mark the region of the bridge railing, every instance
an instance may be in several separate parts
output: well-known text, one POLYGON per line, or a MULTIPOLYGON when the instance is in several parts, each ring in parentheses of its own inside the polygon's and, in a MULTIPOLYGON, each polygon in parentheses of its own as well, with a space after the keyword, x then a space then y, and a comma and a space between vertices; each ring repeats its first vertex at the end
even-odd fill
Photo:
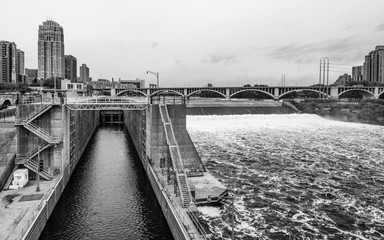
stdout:
POLYGON ((147 104, 148 102, 148 98, 146 97, 99 97, 95 98, 89 97, 84 97, 80 98, 65 98, 64 100, 64 104, 86 104, 84 105, 91 104, 147 104))

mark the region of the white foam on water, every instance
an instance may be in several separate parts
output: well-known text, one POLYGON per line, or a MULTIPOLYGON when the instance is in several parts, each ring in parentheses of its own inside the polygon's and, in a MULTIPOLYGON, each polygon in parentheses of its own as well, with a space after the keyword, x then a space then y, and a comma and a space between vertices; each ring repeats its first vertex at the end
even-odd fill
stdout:
POLYGON ((221 211, 218 207, 204 206, 200 206, 202 207, 198 207, 198 209, 201 213, 210 217, 220 217, 221 215, 221 211))
MULTIPOLYGON (((359 178, 366 176, 360 172, 367 169, 374 174, 372 178, 378 182, 384 179, 383 173, 384 153, 384 127, 372 125, 332 121, 310 114, 294 115, 243 115, 221 116, 187 116, 187 128, 203 161, 211 164, 210 170, 222 182, 231 188, 230 196, 232 196, 234 180, 241 185, 234 190, 238 196, 235 202, 236 218, 236 231, 248 236, 259 237, 263 239, 269 238, 265 235, 269 230, 289 234, 290 226, 278 227, 264 218, 278 216, 278 219, 289 219, 290 206, 294 206, 293 221, 301 223, 302 232, 312 234, 304 228, 319 233, 318 222, 325 223, 329 227, 336 224, 327 212, 321 211, 322 206, 336 206, 368 219, 377 224, 384 224, 384 213, 376 206, 368 206, 353 195, 353 191, 343 193, 340 187, 345 187, 346 181, 350 184, 368 184, 359 178), (306 198, 306 189, 301 189, 304 184, 313 192, 308 206, 301 205, 306 198), (294 191, 290 198, 293 202, 285 201, 287 189, 294 191), (311 181, 295 172, 301 172, 314 176, 311 181), (256 176, 261 186, 254 184, 250 176, 256 176), (257 196, 263 205, 251 200, 252 196, 257 196)), ((229 211, 213 212, 208 212, 212 217, 208 222, 212 231, 221 239, 229 239, 224 233, 231 229, 231 225, 227 221, 229 211), (222 218, 225 213, 227 218, 222 218)), ((363 235, 357 230, 350 233, 336 229, 346 235, 358 237, 363 235)), ((364 231, 364 234, 372 234, 374 230, 364 231)), ((374 199, 375 195, 371 193, 374 199)))

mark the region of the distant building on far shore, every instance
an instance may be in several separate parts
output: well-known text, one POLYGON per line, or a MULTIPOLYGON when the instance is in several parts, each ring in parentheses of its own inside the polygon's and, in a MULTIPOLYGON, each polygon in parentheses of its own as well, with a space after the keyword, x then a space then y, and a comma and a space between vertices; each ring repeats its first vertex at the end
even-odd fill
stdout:
POLYGON ((65 79, 71 80, 71 82, 77 82, 77 60, 74 56, 70 55, 65 55, 65 79))
POLYGON ((89 69, 86 64, 82 64, 82 66, 80 66, 80 82, 84 83, 88 83, 90 81, 89 74, 89 69))
POLYGON ((365 56, 365 61, 363 67, 363 81, 384 83, 384 46, 376 46, 375 50, 371 51, 368 55, 365 56))
POLYGON ((352 68, 352 81, 363 81, 363 66, 355 66, 353 67, 352 68))
POLYGON ((14 42, 4 41, 0 41, 0 82, 9 83, 25 83, 24 56, 24 52, 17 48, 16 44, 14 42))
POLYGON ((349 82, 353 80, 352 79, 351 75, 350 75, 346 73, 340 76, 339 77, 335 82, 334 84, 331 84, 335 86, 342 85, 346 85, 348 81, 349 82))
POLYGON ((118 79, 120 80, 116 83, 115 84, 115 88, 144 88, 145 86, 145 81, 144 79, 128 80, 124 80, 118 79))
POLYGON ((39 82, 38 81, 38 69, 31 69, 25 68, 26 81, 28 84, 32 84, 35 80, 36 78, 36 81, 35 83, 39 82))

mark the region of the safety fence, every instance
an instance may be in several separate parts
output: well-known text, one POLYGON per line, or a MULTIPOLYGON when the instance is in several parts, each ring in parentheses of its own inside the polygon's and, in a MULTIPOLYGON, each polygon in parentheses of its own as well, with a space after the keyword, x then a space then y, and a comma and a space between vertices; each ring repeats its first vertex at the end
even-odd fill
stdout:
POLYGON ((0 111, 0 123, 1 121, 5 122, 7 121, 6 119, 10 117, 11 117, 15 116, 16 112, 16 108, 11 108, 9 109, 5 109, 0 111))

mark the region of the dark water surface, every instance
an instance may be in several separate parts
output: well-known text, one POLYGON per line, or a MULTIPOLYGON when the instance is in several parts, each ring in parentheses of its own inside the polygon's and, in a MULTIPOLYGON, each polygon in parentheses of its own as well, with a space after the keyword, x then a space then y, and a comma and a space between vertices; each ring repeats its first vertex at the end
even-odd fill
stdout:
POLYGON ((168 226, 138 157, 137 153, 124 125, 107 125, 99 128, 91 139, 51 217, 48 222, 40 238, 41 240, 48 239, 143 239, 173 239, 168 226))

